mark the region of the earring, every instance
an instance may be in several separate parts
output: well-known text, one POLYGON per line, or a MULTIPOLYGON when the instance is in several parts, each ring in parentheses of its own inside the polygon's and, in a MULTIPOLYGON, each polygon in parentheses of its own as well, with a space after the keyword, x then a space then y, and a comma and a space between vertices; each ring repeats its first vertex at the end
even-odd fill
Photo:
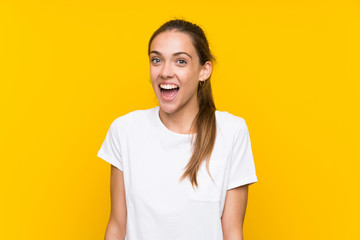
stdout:
POLYGON ((200 86, 204 86, 205 85, 205 81, 207 80, 202 80, 204 81, 200 81, 199 84, 200 86))

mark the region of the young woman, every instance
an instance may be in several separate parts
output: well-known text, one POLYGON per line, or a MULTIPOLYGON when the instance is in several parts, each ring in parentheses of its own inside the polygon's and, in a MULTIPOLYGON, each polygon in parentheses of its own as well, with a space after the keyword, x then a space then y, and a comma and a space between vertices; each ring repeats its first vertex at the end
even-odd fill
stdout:
POLYGON ((159 105, 151 109, 134 111, 119 117, 113 121, 97 156, 111 164, 111 212, 104 239, 149 240, 243 240, 242 230, 247 202, 248 186, 257 180, 248 129, 244 119, 215 109, 210 82, 214 58, 211 54, 207 40, 203 31, 199 26, 184 20, 175 19, 167 22, 154 32, 149 42, 148 49, 150 64, 150 80, 159 105))

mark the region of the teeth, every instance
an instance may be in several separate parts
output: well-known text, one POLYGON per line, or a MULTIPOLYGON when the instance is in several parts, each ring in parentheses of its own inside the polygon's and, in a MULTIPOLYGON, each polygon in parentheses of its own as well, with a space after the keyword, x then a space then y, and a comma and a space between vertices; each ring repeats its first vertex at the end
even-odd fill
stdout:
POLYGON ((174 89, 179 87, 175 85, 165 84, 160 84, 160 87, 164 89, 174 89))

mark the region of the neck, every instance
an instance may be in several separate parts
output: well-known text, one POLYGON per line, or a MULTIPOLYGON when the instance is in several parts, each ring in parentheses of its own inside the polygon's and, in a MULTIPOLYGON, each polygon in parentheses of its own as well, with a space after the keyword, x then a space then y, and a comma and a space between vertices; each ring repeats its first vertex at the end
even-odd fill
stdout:
POLYGON ((193 122, 199 110, 199 108, 198 104, 193 105, 195 106, 179 109, 178 111, 171 113, 167 113, 161 110, 161 107, 159 111, 159 116, 164 125, 170 130, 177 133, 184 134, 191 134, 195 133, 195 129, 190 129, 193 122))

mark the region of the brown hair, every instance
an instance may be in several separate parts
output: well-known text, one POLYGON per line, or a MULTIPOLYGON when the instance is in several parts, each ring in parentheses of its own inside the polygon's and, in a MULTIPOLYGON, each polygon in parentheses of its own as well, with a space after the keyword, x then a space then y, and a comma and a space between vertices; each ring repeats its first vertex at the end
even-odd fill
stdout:
MULTIPOLYGON (((195 143, 193 144, 192 153, 190 160, 186 166, 186 169, 180 180, 189 177, 192 185, 198 187, 197 178, 197 173, 203 160, 206 159, 206 169, 212 179, 209 169, 209 162, 216 138, 216 129, 215 108, 210 81, 211 75, 210 77, 203 82, 199 82, 197 93, 199 107, 199 111, 196 116, 193 122, 196 134, 195 143)), ((188 34, 191 38, 194 46, 199 57, 200 64, 203 65, 208 61, 214 62, 215 58, 211 53, 207 39, 202 29, 197 25, 181 19, 175 19, 167 22, 162 25, 154 32, 149 41, 148 48, 148 55, 150 55, 150 46, 154 38, 159 34, 166 31, 174 30, 188 34)), ((193 141, 193 135, 192 136, 192 143, 193 141)))

